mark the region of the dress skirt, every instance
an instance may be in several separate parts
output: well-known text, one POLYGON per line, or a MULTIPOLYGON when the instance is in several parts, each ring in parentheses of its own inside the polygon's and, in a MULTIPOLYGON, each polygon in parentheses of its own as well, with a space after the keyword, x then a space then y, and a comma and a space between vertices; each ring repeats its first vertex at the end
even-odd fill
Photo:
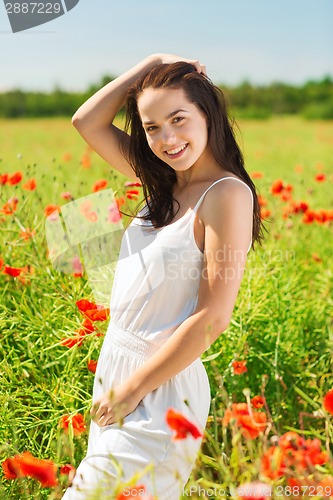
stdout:
MULTIPOLYGON (((198 358, 184 370, 164 384, 145 396, 135 410, 124 419, 121 425, 116 423, 101 428, 91 420, 87 454, 79 466, 72 485, 63 496, 63 500, 105 500, 113 498, 115 488, 129 481, 137 474, 137 484, 144 485, 147 494, 154 495, 160 500, 178 500, 190 475, 201 444, 201 438, 196 439, 190 436, 182 440, 172 440, 173 432, 167 425, 165 416, 168 409, 172 408, 181 413, 199 428, 203 434, 210 408, 210 392, 209 381, 202 361, 198 358)), ((93 401, 100 397, 103 393, 123 382, 143 364, 158 349, 157 345, 138 335, 121 328, 111 320, 101 349, 94 381, 93 401)))

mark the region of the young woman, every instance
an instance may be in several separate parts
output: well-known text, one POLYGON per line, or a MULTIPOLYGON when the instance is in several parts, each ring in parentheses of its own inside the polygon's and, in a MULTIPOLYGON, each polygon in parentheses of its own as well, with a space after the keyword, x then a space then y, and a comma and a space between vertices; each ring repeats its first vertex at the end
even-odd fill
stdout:
POLYGON ((172 440, 173 432, 166 423, 165 414, 170 407, 181 413, 203 432, 210 407, 210 392, 208 378, 200 358, 205 351, 228 327, 244 271, 247 254, 254 242, 262 239, 260 212, 254 184, 244 168, 243 159, 228 119, 222 93, 207 77, 205 67, 197 61, 166 54, 157 54, 149 57, 101 89, 79 108, 71 121, 90 146, 113 167, 129 178, 141 182, 146 204, 124 232, 112 290, 110 307, 111 319, 99 359, 94 385, 92 416, 87 455, 78 468, 74 482, 64 495, 64 500, 82 500, 91 498, 95 491, 97 499, 111 497, 115 486, 127 481, 136 473, 143 474, 138 483, 144 484, 148 493, 164 500, 177 500, 188 479, 202 440, 191 436, 181 440, 172 440), (126 100, 128 117, 124 132, 111 123, 126 100))

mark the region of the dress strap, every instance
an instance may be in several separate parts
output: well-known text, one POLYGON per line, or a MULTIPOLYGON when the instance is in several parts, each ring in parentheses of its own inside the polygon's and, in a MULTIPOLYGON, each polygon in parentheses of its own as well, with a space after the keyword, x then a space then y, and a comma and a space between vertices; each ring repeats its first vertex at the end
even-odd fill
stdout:
POLYGON ((250 191, 252 196, 252 203, 253 201, 253 194, 251 188, 243 181, 234 177, 229 176, 227 177, 226 177, 219 179, 209 186, 207 189, 202 195, 193 209, 193 212, 195 212, 195 214, 200 206, 200 205, 208 191, 216 184, 227 179, 232 179, 236 181, 240 182, 246 186, 250 191))

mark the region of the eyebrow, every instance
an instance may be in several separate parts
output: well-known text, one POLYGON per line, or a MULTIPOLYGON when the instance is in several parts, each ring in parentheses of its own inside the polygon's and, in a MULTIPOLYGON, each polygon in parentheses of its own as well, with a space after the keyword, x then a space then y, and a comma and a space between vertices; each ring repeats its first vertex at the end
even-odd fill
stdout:
MULTIPOLYGON (((166 119, 170 119, 171 118, 175 115, 180 112, 184 112, 187 113, 189 112, 183 109, 178 109, 178 110, 171 112, 166 118, 166 119)), ((145 125, 149 125, 154 123, 156 122, 151 121, 147 121, 142 123, 145 125)))

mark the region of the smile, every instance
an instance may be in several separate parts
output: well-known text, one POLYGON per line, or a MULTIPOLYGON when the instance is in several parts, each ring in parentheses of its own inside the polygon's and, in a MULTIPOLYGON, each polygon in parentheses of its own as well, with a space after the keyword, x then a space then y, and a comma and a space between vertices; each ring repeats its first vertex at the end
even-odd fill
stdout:
POLYGON ((182 152, 187 148, 188 144, 184 144, 184 145, 178 147, 170 150, 166 150, 165 152, 168 156, 177 157, 181 156, 182 152))

